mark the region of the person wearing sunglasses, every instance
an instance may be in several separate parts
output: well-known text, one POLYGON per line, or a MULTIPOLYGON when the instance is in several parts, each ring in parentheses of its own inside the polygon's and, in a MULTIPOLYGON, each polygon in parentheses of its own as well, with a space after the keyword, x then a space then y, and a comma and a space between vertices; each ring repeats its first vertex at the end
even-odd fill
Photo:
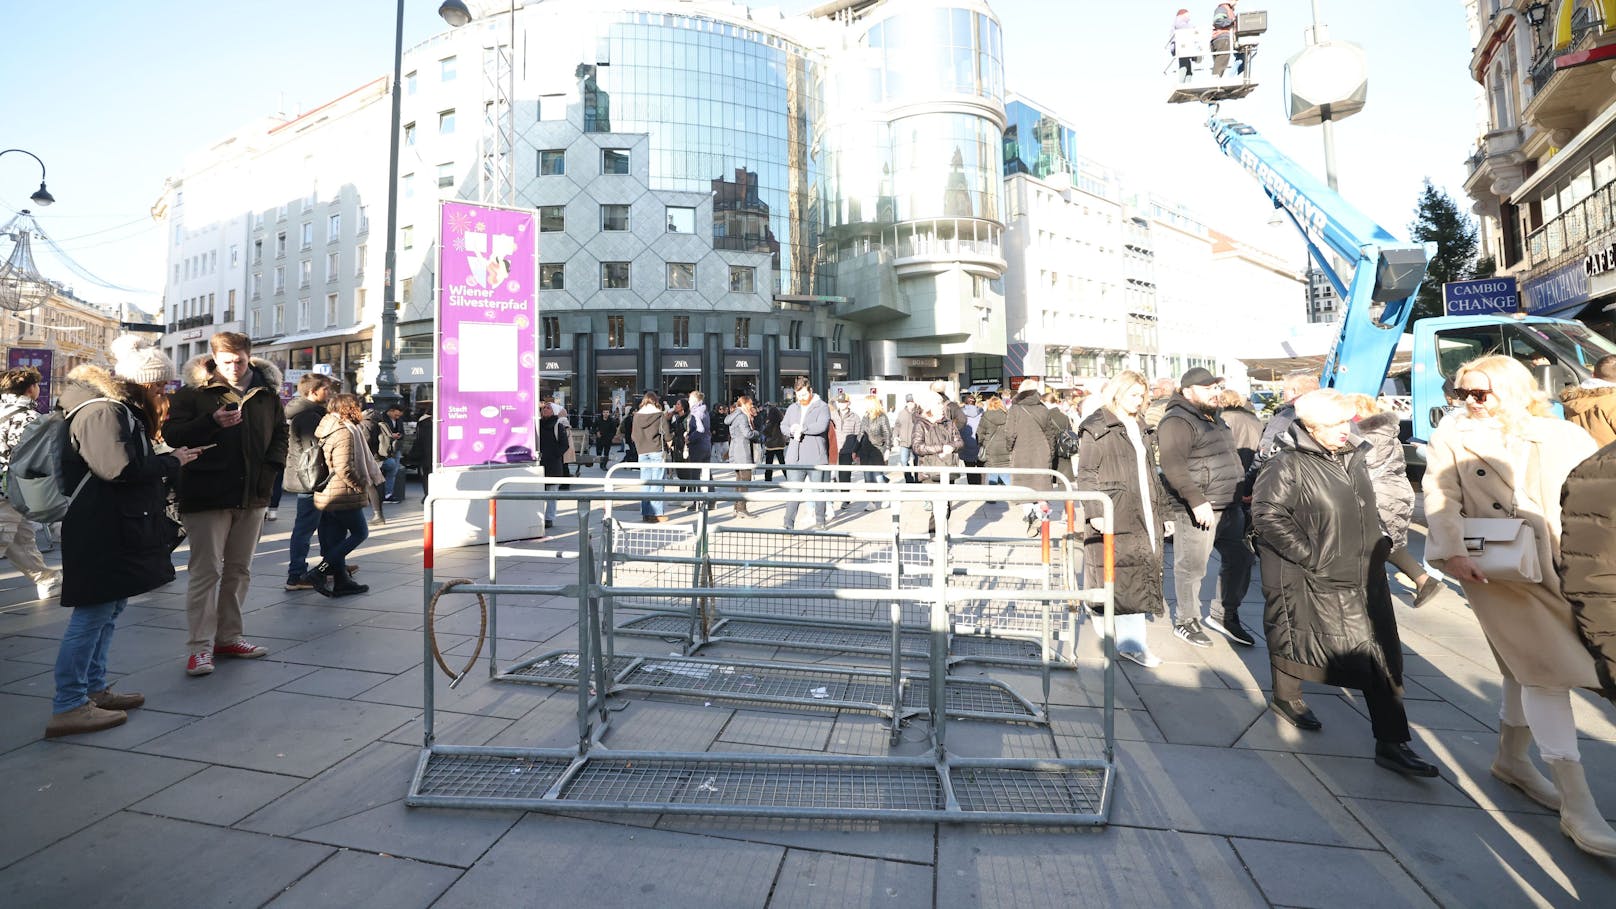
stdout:
POLYGON ((1560 562, 1561 492, 1569 473, 1596 450, 1594 440, 1579 426, 1553 417, 1547 398, 1524 365, 1507 356, 1489 355, 1465 364, 1455 373, 1453 394, 1464 409, 1442 420, 1431 437, 1424 488, 1428 526, 1427 560, 1459 583, 1489 643, 1503 678, 1499 751, 1491 767, 1492 774, 1543 805, 1560 812, 1562 832, 1587 853, 1616 857, 1616 835, 1595 806, 1581 762, 1569 688, 1588 688, 1616 698, 1616 691, 1602 688, 1593 659, 1580 638, 1575 617, 1554 568, 1560 562), (1543 578, 1536 583, 1487 576, 1466 549, 1464 518, 1522 518, 1535 536, 1543 578), (1529 750, 1534 739, 1554 781, 1545 777, 1531 761, 1529 750))

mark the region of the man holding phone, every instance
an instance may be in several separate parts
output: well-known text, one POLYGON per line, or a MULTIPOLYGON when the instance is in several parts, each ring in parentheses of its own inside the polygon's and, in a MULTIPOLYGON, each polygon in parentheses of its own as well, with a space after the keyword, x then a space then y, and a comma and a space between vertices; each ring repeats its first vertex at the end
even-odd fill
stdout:
POLYGON ((281 373, 271 362, 252 357, 250 339, 241 333, 219 332, 210 339, 210 352, 192 359, 184 368, 185 386, 172 396, 162 435, 170 445, 202 449, 199 458, 185 466, 179 490, 179 509, 190 543, 187 609, 189 624, 187 675, 200 676, 212 673, 215 657, 258 658, 268 651, 244 639, 241 612, 251 574, 251 564, 274 483, 284 467, 288 448, 288 428, 279 396, 281 373))

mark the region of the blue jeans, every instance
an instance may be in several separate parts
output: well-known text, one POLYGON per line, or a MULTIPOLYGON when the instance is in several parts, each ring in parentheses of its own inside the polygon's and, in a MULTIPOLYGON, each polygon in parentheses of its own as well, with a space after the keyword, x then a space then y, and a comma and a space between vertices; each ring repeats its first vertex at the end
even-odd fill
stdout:
POLYGON ((71 617, 62 637, 54 670, 55 686, 52 713, 64 713, 89 702, 88 692, 106 690, 107 658, 117 619, 127 604, 127 597, 103 604, 73 608, 71 617))
POLYGON ((987 478, 989 485, 998 485, 1005 486, 1010 485, 1010 475, 1007 473, 988 473, 987 478))
POLYGON ((277 472, 268 505, 269 509, 278 509, 282 500, 283 492, 283 475, 277 472))
MULTIPOLYGON (((787 503, 783 521, 784 529, 791 530, 795 528, 795 522, 801 500, 795 497, 787 503)), ((826 524, 826 501, 821 497, 815 496, 810 502, 816 526, 826 524)), ((806 482, 815 476, 805 469, 794 468, 785 470, 786 482, 806 482)))
POLYGON ((324 513, 316 508, 312 494, 299 494, 296 498, 296 515, 289 542, 289 556, 288 581, 295 581, 301 578, 308 570, 307 558, 316 529, 322 522, 324 513))
POLYGON ((368 524, 364 508, 337 511, 325 511, 318 527, 322 558, 328 565, 347 565, 346 558, 368 538, 368 524))
POLYGON ((381 461, 379 466, 384 476, 384 498, 390 499, 394 497, 395 481, 403 469, 398 456, 391 456, 381 461))
MULTIPOLYGON (((658 466, 643 467, 639 471, 642 481, 648 482, 662 479, 665 475, 666 468, 660 466, 665 456, 659 452, 640 452, 637 460, 643 464, 654 464, 658 466)), ((666 502, 641 499, 641 515, 646 518, 660 516, 665 512, 666 502)), ((660 492, 665 488, 660 485, 648 486, 644 488, 644 492, 660 492)))

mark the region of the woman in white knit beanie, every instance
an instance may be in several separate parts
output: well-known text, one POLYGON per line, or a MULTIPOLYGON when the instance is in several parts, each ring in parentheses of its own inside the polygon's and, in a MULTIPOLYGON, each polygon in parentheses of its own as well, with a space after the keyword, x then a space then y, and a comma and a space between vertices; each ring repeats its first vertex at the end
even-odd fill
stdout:
POLYGON ((168 409, 167 385, 176 377, 175 366, 170 358, 154 345, 149 336, 130 333, 119 336, 112 344, 110 350, 115 360, 113 371, 117 377, 139 386, 142 391, 142 418, 155 450, 160 453, 170 450, 161 439, 161 426, 168 409))

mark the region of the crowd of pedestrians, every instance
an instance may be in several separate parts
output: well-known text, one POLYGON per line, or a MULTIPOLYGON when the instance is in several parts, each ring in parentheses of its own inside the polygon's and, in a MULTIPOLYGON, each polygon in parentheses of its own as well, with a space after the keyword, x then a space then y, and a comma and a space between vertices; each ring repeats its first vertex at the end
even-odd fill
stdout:
POLYGON ((402 464, 407 453, 420 459, 421 432, 430 433, 430 416, 422 413, 415 452, 406 452, 402 407, 376 413, 326 375, 305 374, 289 404, 282 406, 282 375, 273 363, 253 356, 247 336, 223 331, 211 337, 208 350, 179 369, 144 336, 126 335, 112 345, 113 368, 84 364, 69 372, 51 415, 38 412, 40 374, 28 368, 0 373, 0 477, 8 481, 14 456, 30 445, 49 453, 50 476, 29 478, 60 490, 61 572, 46 569, 34 539, 35 526, 18 506, 40 504, 0 498, 0 534, 9 560, 36 584, 40 599, 55 597, 72 610, 58 650, 49 738, 120 726, 146 700, 138 693, 111 690, 106 663, 118 619, 132 598, 175 580, 174 551, 188 541, 185 673, 196 678, 212 674, 217 658, 263 658, 268 649, 247 639, 244 622, 254 555, 273 502, 285 491, 297 496, 285 587, 289 591, 313 590, 329 597, 366 593, 348 557, 367 538, 370 513, 379 521, 382 501, 403 501, 402 464), (309 568, 311 541, 319 539, 321 560, 309 568))
MULTIPOLYGON (((1616 517, 1616 438, 1605 440, 1616 390, 1616 357, 1596 364, 1595 379, 1565 393, 1560 420, 1524 365, 1491 355, 1460 366, 1452 377, 1453 406, 1431 437, 1424 486, 1428 534, 1423 565, 1408 545, 1416 501, 1398 437, 1398 417, 1369 396, 1341 394, 1305 372, 1285 377, 1282 406, 1266 422, 1221 378, 1197 366, 1173 382, 1122 371, 1089 397, 1028 384, 1013 392, 953 397, 943 382, 906 396, 890 413, 877 395, 826 401, 805 379, 778 405, 743 394, 712 406, 699 391, 668 400, 646 391, 633 409, 584 419, 601 468, 620 444, 649 492, 675 487, 697 494, 717 459, 743 484, 821 480, 876 483, 949 481, 948 468, 985 467, 966 481, 1041 493, 1056 489, 1056 473, 1112 500, 1111 517, 1075 511, 1088 586, 1098 585, 1102 550, 1112 546, 1118 655, 1150 669, 1161 664, 1147 640, 1151 619, 1168 615, 1173 635, 1198 648, 1215 646, 1208 630, 1243 648, 1257 644, 1241 608, 1259 566, 1274 714, 1304 732, 1323 728, 1304 697, 1303 682, 1356 689, 1366 704, 1376 764, 1409 777, 1435 777, 1441 770, 1415 752, 1403 700, 1402 655, 1388 566, 1407 576, 1417 608, 1457 581, 1494 654, 1501 675, 1500 740, 1491 773, 1561 815, 1561 830, 1587 852, 1616 856, 1616 835, 1600 815, 1582 768, 1569 690, 1582 687, 1616 700, 1616 517), (1518 527, 1537 573, 1485 564, 1473 520, 1506 517, 1518 527), (1534 743, 1549 773, 1532 761, 1534 743)), ((56 419, 65 427, 60 485, 75 492, 62 524, 62 572, 46 569, 26 516, 0 499, 0 536, 15 567, 74 611, 61 643, 49 737, 117 726, 144 698, 110 688, 105 660, 118 617, 130 598, 174 580, 173 550, 189 539, 186 673, 207 676, 218 658, 261 658, 267 651, 245 637, 243 614, 255 548, 273 497, 283 489, 297 497, 285 587, 334 597, 366 592, 349 558, 386 502, 402 501, 401 465, 430 437, 430 414, 420 416, 413 451, 406 451, 402 407, 377 414, 326 376, 305 375, 283 409, 280 374, 240 334, 222 333, 182 370, 183 387, 166 394, 175 366, 150 346, 121 342, 113 370, 83 365, 69 374, 56 419), (322 558, 309 566, 314 538, 322 558)), ((0 472, 36 421, 39 374, 25 369, 0 374, 0 472)), ((537 455, 545 476, 560 477, 577 454, 565 408, 546 398, 538 410, 537 455)), ((817 531, 833 516, 824 495, 788 500, 783 525, 792 530, 805 499, 817 531)), ((1030 533, 1052 517, 1048 501, 1034 500, 1020 513, 1030 533)), ((667 521, 667 503, 644 498, 642 520, 667 521)), ((756 519, 743 498, 733 516, 756 519)))

